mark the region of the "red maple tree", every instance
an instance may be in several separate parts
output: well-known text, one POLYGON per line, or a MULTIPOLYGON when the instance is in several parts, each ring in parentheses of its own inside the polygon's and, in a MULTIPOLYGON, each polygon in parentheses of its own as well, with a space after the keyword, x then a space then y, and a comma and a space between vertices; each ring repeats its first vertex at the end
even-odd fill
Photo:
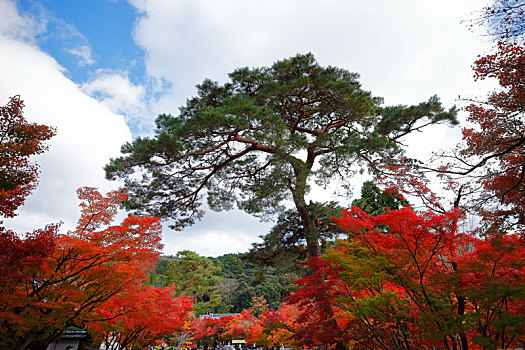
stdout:
POLYGON ((88 324, 88 328, 93 331, 98 341, 104 343, 107 348, 131 349, 133 347, 144 347, 151 344, 156 340, 168 337, 177 331, 182 330, 192 309, 191 304, 192 300, 183 296, 176 297, 172 287, 164 289, 139 284, 132 286, 122 293, 116 295, 96 309, 96 315, 94 320, 88 324))
POLYGON ((113 219, 121 202, 126 199, 127 195, 114 191, 103 197, 93 188, 83 188, 78 191, 81 201, 81 217, 75 230, 58 236, 55 241, 56 246, 51 255, 45 259, 39 270, 35 270, 29 279, 19 284, 8 294, 0 295, 1 330, 20 347, 42 348, 59 335, 68 326, 82 327, 97 319, 97 310, 115 298, 124 295, 146 281, 146 275, 153 267, 161 248, 160 239, 161 226, 157 218, 130 216, 126 218, 118 225, 109 225, 113 219))
MULTIPOLYGON (((17 215, 15 211, 22 205, 37 183, 38 169, 37 165, 30 162, 29 157, 44 152, 47 148, 46 142, 54 135, 54 130, 47 126, 34 123, 28 123, 23 116, 23 102, 18 95, 11 98, 7 105, 0 107, 0 217, 13 217, 17 215)), ((5 293, 18 284, 25 281, 31 276, 32 270, 37 269, 53 249, 56 226, 51 226, 26 234, 24 238, 0 225, 0 245, 2 249, 0 253, 0 292, 5 293)))
POLYGON ((212 317, 206 317, 205 315, 201 317, 192 319, 188 324, 188 329, 192 340, 206 345, 211 344, 215 342, 218 343, 225 340, 224 335, 229 323, 234 319, 234 315, 226 315, 218 318, 212 317))
POLYGON ((479 159, 465 172, 473 172, 479 168, 483 169, 483 173, 479 177, 479 181, 485 189, 484 198, 495 199, 491 204, 483 207, 482 213, 487 223, 484 229, 487 234, 502 230, 514 229, 524 233, 525 223, 525 173, 525 47, 515 44, 498 43, 498 52, 479 58, 474 65, 476 79, 494 78, 498 80, 501 89, 490 94, 486 100, 470 104, 466 109, 469 113, 469 120, 476 125, 472 128, 465 128, 462 135, 468 146, 462 151, 463 155, 479 159))
POLYGON ((55 133, 54 128, 34 123, 28 123, 23 116, 24 104, 19 95, 11 98, 7 105, 0 107, 0 215, 7 217, 13 217, 17 208, 23 204, 26 198, 37 185, 38 171, 38 166, 29 161, 29 157, 46 151, 48 147, 46 143, 55 133))
POLYGON ((439 215, 430 212, 418 213, 410 208, 390 211, 383 215, 371 216, 354 207, 346 212, 336 222, 349 236, 348 240, 341 241, 320 259, 312 259, 307 263, 315 266, 316 273, 297 281, 302 287, 288 299, 299 307, 298 327, 293 336, 299 344, 310 346, 342 342, 348 346, 382 349, 429 349, 433 347, 464 350, 468 349, 523 346, 525 339, 524 287, 525 261, 524 246, 518 235, 504 234, 481 239, 471 234, 457 232, 459 212, 454 211, 439 215), (332 312, 322 312, 330 304, 332 312), (333 313, 337 326, 332 322, 333 313))

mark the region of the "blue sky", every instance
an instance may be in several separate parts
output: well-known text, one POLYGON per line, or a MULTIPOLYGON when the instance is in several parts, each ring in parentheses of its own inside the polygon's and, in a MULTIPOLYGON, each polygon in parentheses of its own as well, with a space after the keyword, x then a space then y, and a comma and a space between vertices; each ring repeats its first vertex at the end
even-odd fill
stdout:
POLYGON ((68 75, 73 81, 80 84, 86 81, 99 69, 109 69, 129 72, 130 80, 134 83, 142 83, 144 78, 144 53, 135 43, 133 39, 133 27, 137 17, 137 13, 131 5, 124 1, 92 0, 87 1, 63 0, 46 0, 42 1, 25 0, 18 2, 21 14, 45 17, 47 22, 47 30, 36 37, 39 47, 58 61, 60 65, 67 69, 68 75), (86 49, 83 53, 82 48, 86 49))
MULTIPOLYGON (((126 77, 131 85, 142 86, 150 93, 145 73, 144 51, 137 45, 133 38, 133 29, 138 17, 136 9, 124 0, 117 1, 99 0, 82 1, 52 0, 37 1, 31 0, 22 0, 17 2, 20 15, 36 18, 45 25, 45 29, 34 37, 35 42, 41 50, 53 57, 64 69, 64 75, 79 85, 90 83, 102 74, 116 74, 126 77)), ((152 124, 141 123, 132 115, 128 115, 128 124, 135 137, 144 134, 150 133, 152 124)), ((100 100, 108 97, 108 92, 103 89, 91 89, 88 94, 100 100)), ((117 109, 116 112, 124 112, 117 109)))
MULTIPOLYGON (((19 217, 7 223, 22 233, 49 223, 62 221, 64 230, 74 227, 78 212, 75 190, 81 186, 95 186, 104 191, 118 188, 118 183, 105 181, 102 169, 109 159, 119 155, 120 146, 134 137, 151 134, 155 117, 162 113, 177 114, 178 107, 195 94, 195 85, 207 77, 224 83, 228 73, 239 67, 267 66, 278 60, 300 53, 312 52, 321 64, 338 66, 360 74, 362 86, 376 96, 383 96, 386 104, 416 104, 437 93, 446 108, 462 102, 456 98, 482 96, 487 87, 473 81, 471 66, 477 55, 487 52, 487 46, 476 33, 469 32, 465 22, 489 0, 394 1, 330 0, 168 0, 0 0, 0 103, 5 104, 10 96, 20 93, 26 104, 25 114, 28 119, 57 127, 57 135, 51 142, 50 150, 37 159, 41 167, 40 185, 21 210, 19 217)), ((210 256, 232 252, 246 251, 259 235, 267 233, 272 223, 261 223, 241 211, 208 213, 202 221, 180 233, 164 229, 165 252, 170 255, 186 248, 210 256)), ((435 128, 428 133, 415 135, 409 140, 409 156, 425 157, 431 149, 451 147, 461 139, 459 129, 435 128)), ((330 192, 315 188, 310 197, 322 201, 332 199, 330 192)), ((361 178, 356 178, 354 192, 359 193, 361 178)))

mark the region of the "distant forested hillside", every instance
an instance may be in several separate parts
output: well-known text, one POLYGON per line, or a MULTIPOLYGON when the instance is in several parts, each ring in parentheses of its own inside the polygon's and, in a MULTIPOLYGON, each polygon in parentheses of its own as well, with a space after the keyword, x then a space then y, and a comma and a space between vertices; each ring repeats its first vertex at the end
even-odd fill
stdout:
MULTIPOLYGON (((266 307, 276 309, 281 303, 282 299, 297 289, 293 281, 302 277, 301 267, 292 272, 286 271, 281 271, 274 267, 256 265, 250 261, 248 253, 239 253, 235 254, 227 254, 214 258, 207 258, 215 266, 213 276, 219 277, 220 281, 215 286, 215 291, 220 297, 220 303, 207 312, 222 313, 235 313, 240 312, 244 309, 254 308, 254 309, 266 307)), ((178 258, 174 256, 161 256, 157 263, 155 273, 150 275, 150 282, 156 286, 163 286, 167 284, 170 264, 178 258)))

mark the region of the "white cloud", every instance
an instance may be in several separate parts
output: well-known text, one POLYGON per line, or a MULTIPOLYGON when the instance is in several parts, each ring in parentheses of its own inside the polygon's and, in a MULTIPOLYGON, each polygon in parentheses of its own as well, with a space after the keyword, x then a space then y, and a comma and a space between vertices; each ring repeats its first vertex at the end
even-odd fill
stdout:
POLYGON ((181 232, 164 229, 164 237, 163 241, 165 245, 164 250, 166 254, 175 254, 179 251, 187 249, 195 251, 204 256, 216 256, 228 253, 237 253, 246 252, 253 242, 260 241, 257 235, 262 235, 267 233, 272 225, 267 223, 262 225, 256 218, 237 210, 230 212, 208 212, 204 220, 195 224, 191 229, 187 229, 181 232))
POLYGON ((83 67, 81 66, 91 65, 95 63, 95 61, 93 58, 91 47, 87 45, 81 45, 75 48, 66 48, 65 51, 70 54, 76 56, 80 58, 79 65, 79 66, 83 67))
MULTIPOLYGON (((105 180, 102 167, 107 163, 109 158, 118 154, 121 145, 131 139, 131 134, 122 116, 114 113, 94 99, 83 93, 78 86, 64 76, 58 63, 51 57, 15 35, 6 36, 3 30, 0 34, 0 52, 9 54, 0 54, 0 104, 4 105, 11 96, 19 94, 25 102, 24 115, 29 121, 56 127, 58 133, 50 142, 50 150, 44 154, 34 158, 40 165, 41 173, 39 186, 35 192, 21 209, 18 217, 5 223, 19 232, 30 231, 49 223, 63 221, 65 228, 74 227, 79 213, 75 190, 82 186, 96 186, 105 192, 118 186, 105 180)), ((11 21, 23 24, 24 18, 16 18, 16 12, 10 12, 11 21)), ((10 3, 1 0, 0 5, 9 7, 10 3)))
POLYGON ((19 16, 17 11, 16 2, 5 0, 0 0, 0 14, 2 14, 2 19, 0 22, 0 35, 15 39, 32 41, 36 35, 42 33, 45 29, 47 21, 42 17, 19 16))
POLYGON ((152 124, 151 113, 148 109, 148 103, 146 93, 146 88, 142 85, 133 84, 130 80, 126 72, 119 72, 104 70, 98 70, 92 79, 82 84, 81 87, 82 91, 95 98, 104 105, 109 108, 112 112, 125 115, 128 123, 135 125, 141 130, 152 127, 147 123, 152 124))
POLYGON ((238 67, 268 65, 277 60, 300 53, 313 52, 323 65, 335 65, 361 73, 363 85, 377 95, 385 97, 388 103, 413 103, 438 93, 451 104, 459 92, 472 85, 470 66, 481 47, 461 22, 470 16, 470 12, 482 6, 483 0, 426 2, 402 1, 362 1, 332 0, 321 2, 313 0, 254 0, 236 1, 182 0, 176 1, 144 0, 130 2, 143 14, 136 25, 134 36, 137 42, 146 52, 146 70, 151 76, 163 78, 173 83, 173 92, 159 102, 163 108, 174 110, 195 92, 193 86, 206 77, 224 81, 227 73, 238 67))

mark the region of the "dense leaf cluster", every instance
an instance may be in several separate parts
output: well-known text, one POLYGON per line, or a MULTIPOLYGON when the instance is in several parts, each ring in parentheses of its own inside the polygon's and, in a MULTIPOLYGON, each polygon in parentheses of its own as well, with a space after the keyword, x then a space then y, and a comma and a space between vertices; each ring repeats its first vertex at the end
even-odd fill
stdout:
MULTIPOLYGON (((209 313, 238 313, 243 310, 253 308, 254 298, 263 297, 269 308, 275 309, 280 306, 282 300, 296 289, 292 281, 303 276, 305 269, 288 272, 280 271, 273 267, 256 265, 248 260, 248 253, 228 254, 214 258, 197 257, 201 261, 209 261, 199 269, 194 269, 201 272, 184 272, 181 268, 177 278, 175 272, 180 264, 180 253, 176 256, 169 256, 161 257, 156 266, 155 274, 149 276, 155 285, 169 285, 174 282, 179 294, 184 294, 189 296, 196 297, 192 291, 197 290, 204 291, 196 301, 195 308, 200 314, 209 313), (210 303, 210 296, 214 299, 215 303, 210 303), (188 286, 191 280, 192 285, 188 286)), ((193 252, 185 251, 183 255, 198 255, 193 252)))

